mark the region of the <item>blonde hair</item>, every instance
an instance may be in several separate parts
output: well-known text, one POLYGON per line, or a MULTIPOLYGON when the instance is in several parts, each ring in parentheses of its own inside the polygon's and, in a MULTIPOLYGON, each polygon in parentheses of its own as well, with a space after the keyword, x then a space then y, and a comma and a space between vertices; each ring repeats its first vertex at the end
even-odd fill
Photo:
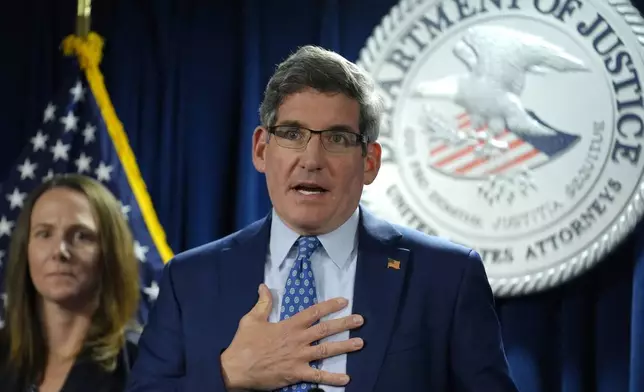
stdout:
POLYGON ((134 253, 132 235, 118 202, 109 190, 97 181, 82 175, 69 174, 56 176, 31 192, 19 216, 11 240, 5 282, 7 296, 5 336, 9 347, 9 364, 25 382, 40 382, 46 366, 47 347, 37 309, 38 294, 30 278, 28 260, 28 249, 31 213, 36 202, 46 191, 56 188, 65 188, 82 193, 88 200, 97 221, 100 251, 101 275, 99 279, 98 306, 92 318, 92 323, 84 343, 84 348, 93 360, 105 370, 111 372, 116 368, 119 353, 125 343, 125 330, 134 319, 140 298, 138 262, 134 253))

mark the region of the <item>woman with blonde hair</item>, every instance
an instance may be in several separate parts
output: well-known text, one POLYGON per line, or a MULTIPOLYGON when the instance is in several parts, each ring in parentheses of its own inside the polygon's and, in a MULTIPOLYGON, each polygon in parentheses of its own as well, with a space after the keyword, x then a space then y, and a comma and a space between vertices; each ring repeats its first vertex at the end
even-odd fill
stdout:
POLYGON ((0 333, 0 389, 4 392, 72 392, 77 391, 122 392, 137 347, 126 339, 126 332, 134 319, 139 300, 139 267, 134 253, 132 236, 119 204, 110 191, 97 181, 81 175, 60 175, 42 184, 30 194, 21 212, 12 235, 5 278, 7 300, 5 328, 0 333))

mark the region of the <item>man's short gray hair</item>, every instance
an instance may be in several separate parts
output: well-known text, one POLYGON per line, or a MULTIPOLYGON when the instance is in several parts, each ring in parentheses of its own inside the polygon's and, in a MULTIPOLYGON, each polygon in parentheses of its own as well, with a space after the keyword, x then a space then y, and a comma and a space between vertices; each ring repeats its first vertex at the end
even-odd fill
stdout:
POLYGON ((375 85, 371 76, 355 64, 336 53, 316 46, 308 45, 300 48, 279 65, 269 81, 264 93, 264 98, 259 110, 260 118, 263 126, 268 127, 276 125, 278 108, 288 96, 306 89, 311 88, 324 93, 341 93, 357 101, 360 107, 359 132, 366 136, 369 142, 375 142, 379 135, 382 101, 375 89, 375 85))

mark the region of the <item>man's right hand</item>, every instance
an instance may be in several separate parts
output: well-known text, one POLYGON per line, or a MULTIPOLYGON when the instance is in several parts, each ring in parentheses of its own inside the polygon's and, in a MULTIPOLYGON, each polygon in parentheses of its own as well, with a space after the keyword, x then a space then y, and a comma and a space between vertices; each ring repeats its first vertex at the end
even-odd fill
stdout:
POLYGON ((259 288, 259 299, 254 308, 241 319, 235 335, 230 345, 221 355, 222 373, 227 390, 272 390, 301 382, 310 382, 318 384, 342 386, 350 382, 347 374, 331 373, 313 368, 308 364, 312 361, 359 350, 364 346, 361 338, 354 338, 339 342, 329 342, 310 346, 314 342, 334 334, 359 327, 363 324, 363 318, 359 315, 353 315, 342 318, 313 324, 324 316, 339 311, 348 305, 347 300, 342 298, 328 300, 310 307, 279 323, 269 323, 268 318, 272 308, 272 297, 267 285, 261 284, 259 288))

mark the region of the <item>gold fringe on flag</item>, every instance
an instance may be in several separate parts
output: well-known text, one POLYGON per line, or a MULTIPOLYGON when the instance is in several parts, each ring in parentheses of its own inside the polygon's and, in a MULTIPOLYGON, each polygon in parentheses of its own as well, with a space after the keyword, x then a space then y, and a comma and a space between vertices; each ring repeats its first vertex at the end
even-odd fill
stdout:
POLYGON ((104 83, 104 78, 99 67, 102 58, 103 40, 97 33, 91 32, 84 38, 74 35, 65 38, 62 44, 63 53, 68 56, 76 55, 81 68, 84 72, 92 93, 96 101, 107 129, 143 216, 146 225, 156 247, 165 264, 173 257, 173 253, 167 243, 165 233, 158 219, 132 150, 122 124, 118 118, 111 102, 104 83))

